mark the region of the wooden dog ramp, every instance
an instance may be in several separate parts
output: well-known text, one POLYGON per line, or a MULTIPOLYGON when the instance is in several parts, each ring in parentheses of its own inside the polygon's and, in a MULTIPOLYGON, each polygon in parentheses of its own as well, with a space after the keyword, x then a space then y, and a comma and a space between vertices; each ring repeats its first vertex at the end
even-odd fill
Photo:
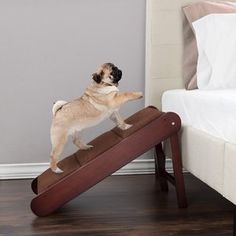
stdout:
POLYGON ((176 186, 178 204, 180 208, 187 207, 182 169, 181 157, 179 149, 177 132, 181 129, 181 121, 177 114, 170 112, 164 113, 155 108, 150 106, 138 112, 126 119, 126 123, 134 125, 132 127, 124 131, 116 127, 96 138, 88 144, 95 146, 91 149, 87 150, 80 150, 59 162, 58 165, 64 172, 61 174, 57 174, 48 169, 32 181, 32 190, 37 196, 31 201, 31 210, 38 216, 44 216, 48 215, 69 201, 76 197, 133 160, 155 146, 156 153, 155 164, 156 174, 159 180, 163 191, 168 191, 167 180, 176 186), (162 150, 161 142, 170 138, 172 153, 174 177, 165 171, 165 156, 162 150))

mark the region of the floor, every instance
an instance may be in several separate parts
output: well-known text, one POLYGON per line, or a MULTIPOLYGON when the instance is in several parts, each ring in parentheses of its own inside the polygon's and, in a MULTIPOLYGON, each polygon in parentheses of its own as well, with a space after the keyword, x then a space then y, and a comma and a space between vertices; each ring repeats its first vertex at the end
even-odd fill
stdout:
POLYGON ((158 183, 153 175, 113 176, 109 177, 87 192, 69 203, 52 215, 48 217, 39 218, 32 214, 30 207, 30 202, 34 195, 30 189, 31 180, 22 180, 0 181, 0 236, 11 235, 11 236, 24 235, 71 236, 75 235, 98 236, 187 236, 194 235, 209 236, 213 235, 232 236, 233 220, 233 205, 207 186, 189 174, 185 174, 185 178, 189 207, 186 209, 178 209, 176 202, 176 198, 174 188, 170 187, 169 194, 161 193, 158 183))

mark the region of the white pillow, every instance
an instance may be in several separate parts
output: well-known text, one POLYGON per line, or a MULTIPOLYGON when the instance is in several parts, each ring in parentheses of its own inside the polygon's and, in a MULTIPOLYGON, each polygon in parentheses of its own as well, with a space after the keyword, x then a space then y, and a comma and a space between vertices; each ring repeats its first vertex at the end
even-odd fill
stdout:
POLYGON ((192 23, 195 31, 197 43, 198 51, 197 78, 198 89, 215 89, 236 88, 236 13, 229 13, 225 14, 211 14, 204 17, 192 23))

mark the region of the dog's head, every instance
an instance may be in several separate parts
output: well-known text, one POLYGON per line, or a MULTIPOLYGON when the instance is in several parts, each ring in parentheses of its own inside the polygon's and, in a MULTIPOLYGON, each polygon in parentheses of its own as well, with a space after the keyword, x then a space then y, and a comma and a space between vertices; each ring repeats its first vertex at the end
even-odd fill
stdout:
POLYGON ((99 84, 99 83, 103 83, 102 82, 106 84, 118 86, 118 83, 122 76, 122 71, 117 67, 114 64, 110 63, 106 63, 99 67, 99 68, 96 73, 93 74, 93 77, 92 77, 95 82, 99 84))

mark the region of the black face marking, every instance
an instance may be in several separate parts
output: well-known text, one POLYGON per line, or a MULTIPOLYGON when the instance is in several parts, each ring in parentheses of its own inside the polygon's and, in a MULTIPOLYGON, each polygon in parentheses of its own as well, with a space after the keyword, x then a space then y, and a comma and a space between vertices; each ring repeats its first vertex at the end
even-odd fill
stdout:
POLYGON ((112 71, 111 75, 113 76, 113 81, 114 83, 118 83, 118 82, 122 77, 122 71, 118 69, 118 68, 114 66, 113 68, 112 66, 112 71))

